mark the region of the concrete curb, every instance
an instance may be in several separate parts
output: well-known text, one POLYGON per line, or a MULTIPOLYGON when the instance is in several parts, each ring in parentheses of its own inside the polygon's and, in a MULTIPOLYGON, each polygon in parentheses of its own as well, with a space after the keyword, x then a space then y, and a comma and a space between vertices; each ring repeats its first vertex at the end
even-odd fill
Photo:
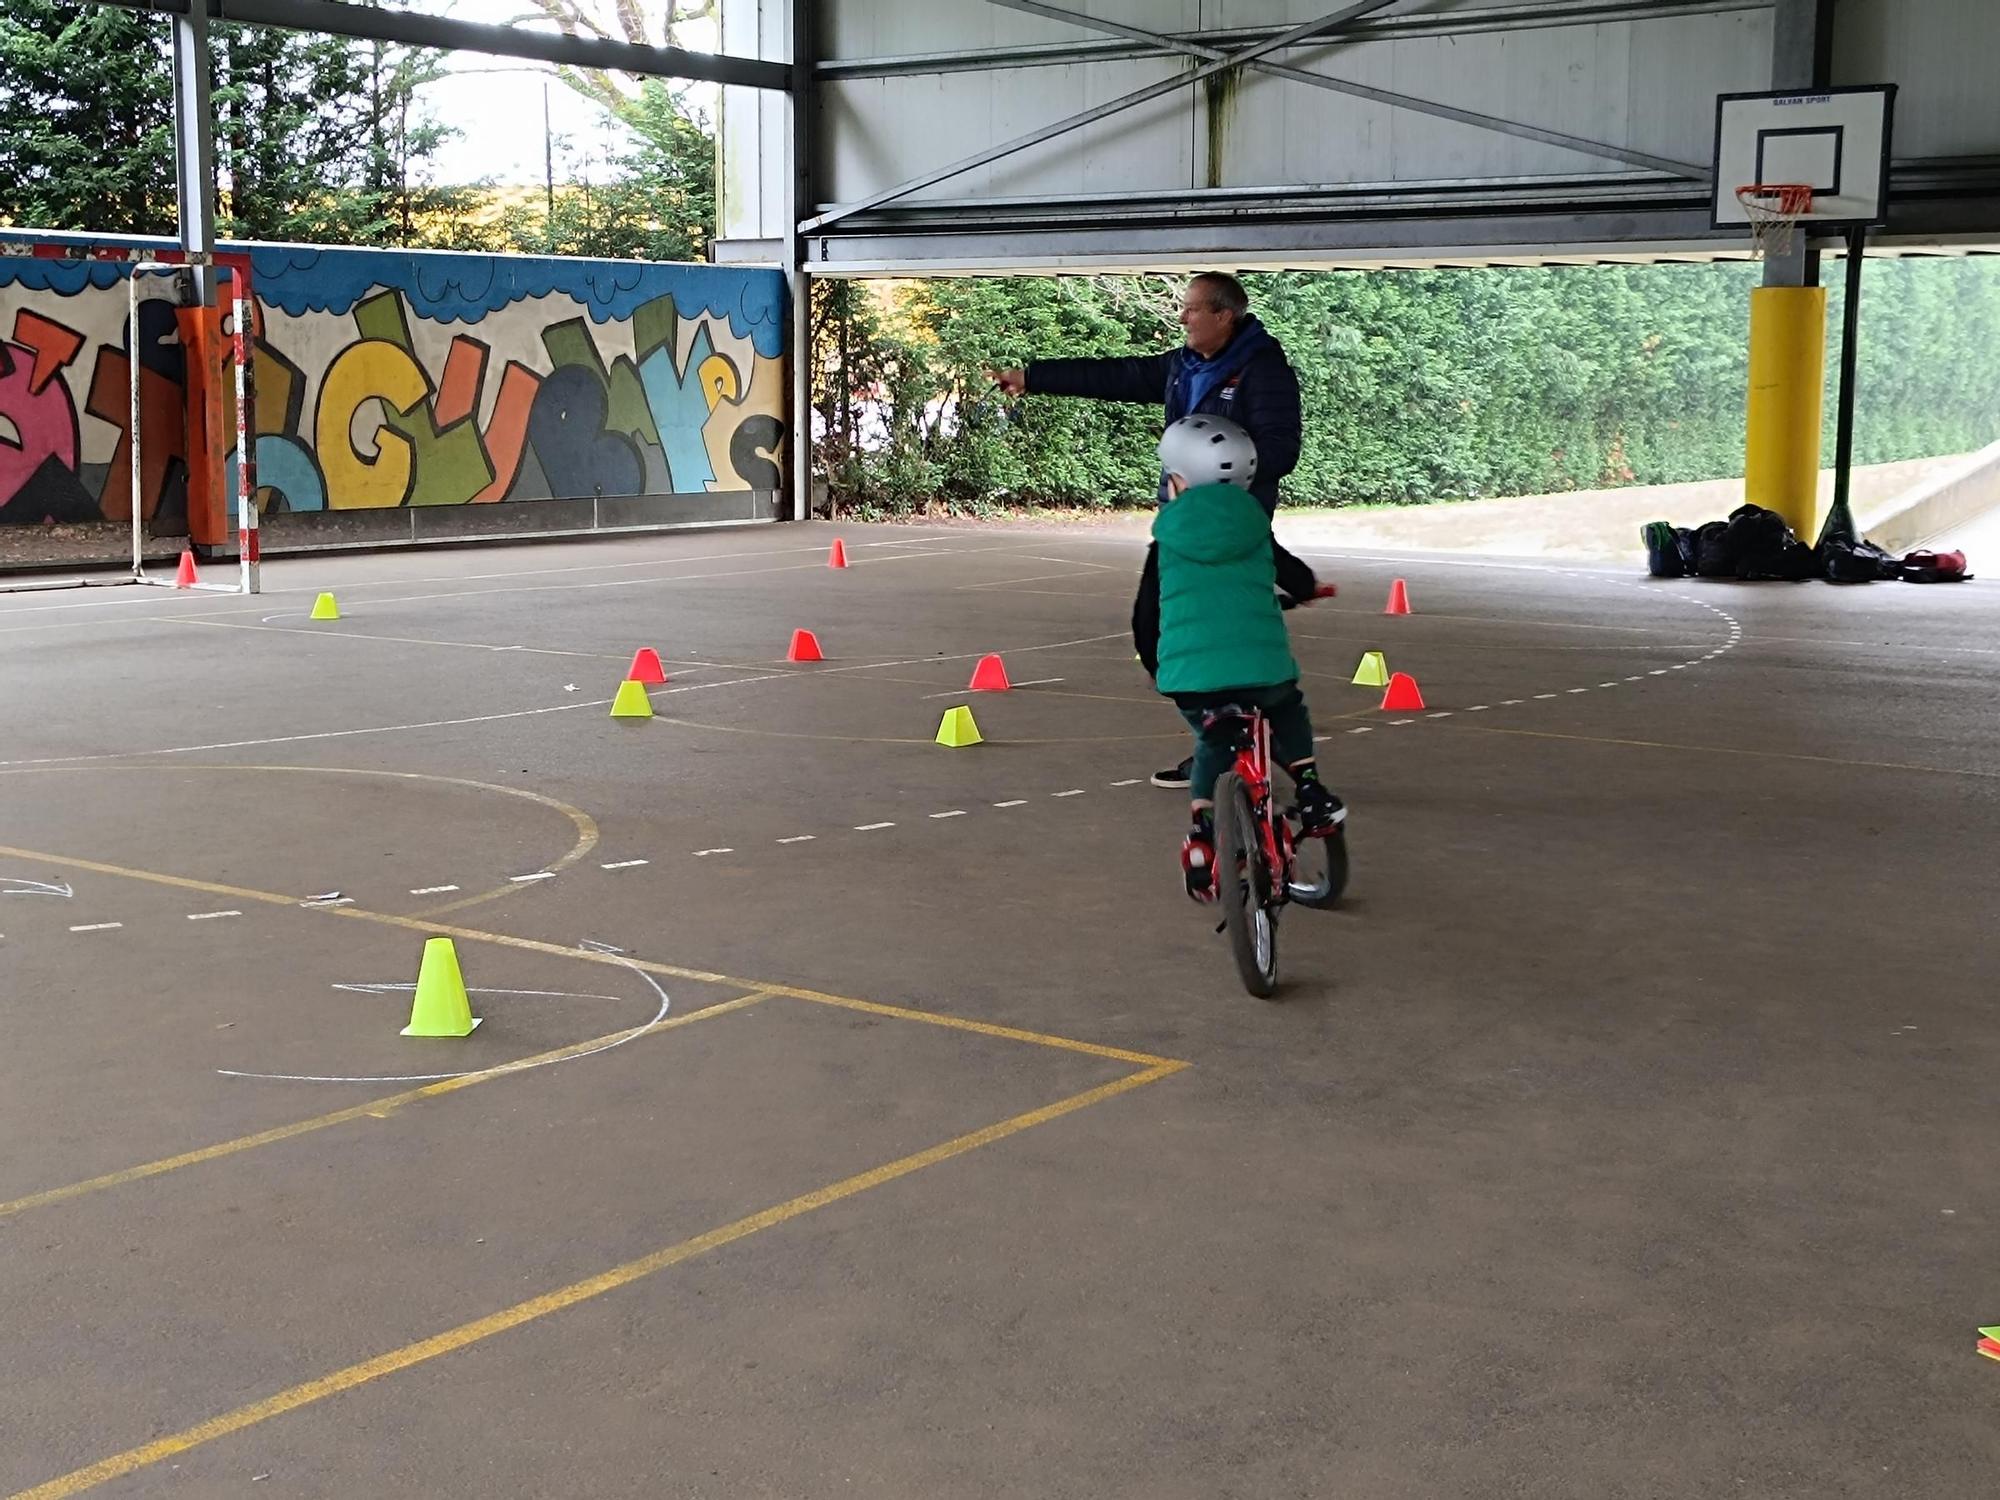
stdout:
POLYGON ((1891 552, 1901 553, 1955 528, 2000 505, 2000 441, 1972 454, 1948 471, 1928 478, 1855 517, 1860 533, 1891 552))

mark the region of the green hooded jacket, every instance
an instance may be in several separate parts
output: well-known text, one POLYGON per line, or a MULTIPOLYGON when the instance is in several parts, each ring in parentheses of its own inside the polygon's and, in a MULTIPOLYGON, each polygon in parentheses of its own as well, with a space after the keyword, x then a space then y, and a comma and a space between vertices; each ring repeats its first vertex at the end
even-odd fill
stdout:
POLYGON ((1160 508, 1151 530, 1158 547, 1160 617, 1156 687, 1165 694, 1200 693, 1281 684, 1299 677, 1275 588, 1271 522, 1258 501, 1244 490, 1220 483, 1192 488, 1160 508))

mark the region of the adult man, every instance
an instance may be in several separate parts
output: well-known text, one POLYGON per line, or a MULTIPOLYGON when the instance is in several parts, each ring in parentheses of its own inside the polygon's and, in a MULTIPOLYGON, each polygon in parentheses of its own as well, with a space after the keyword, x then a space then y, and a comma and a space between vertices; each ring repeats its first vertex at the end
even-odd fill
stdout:
MULTIPOLYGON (((1184 347, 1151 356, 1039 359, 1024 368, 995 372, 993 379, 1008 395, 1045 394, 1163 404, 1166 425, 1196 414, 1225 416, 1250 433, 1257 452, 1256 478, 1249 490, 1269 514, 1276 509, 1280 480, 1296 466, 1303 436, 1298 382, 1280 344, 1249 311, 1248 292, 1233 275, 1205 271, 1191 278, 1183 294, 1179 320, 1185 332, 1184 347)), ((1273 540, 1279 587, 1295 598, 1311 597, 1312 571, 1273 540)), ((1153 784, 1177 789, 1189 785, 1191 761, 1153 775, 1153 784)), ((1155 596, 1156 555, 1149 551, 1137 608, 1155 596)))

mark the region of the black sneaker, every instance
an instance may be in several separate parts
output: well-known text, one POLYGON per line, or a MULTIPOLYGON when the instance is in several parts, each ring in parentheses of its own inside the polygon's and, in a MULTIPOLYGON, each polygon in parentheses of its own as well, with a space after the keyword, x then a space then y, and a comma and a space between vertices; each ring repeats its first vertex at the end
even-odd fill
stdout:
POLYGON ((1169 789, 1185 789, 1190 786, 1193 761, 1191 756, 1177 766, 1155 772, 1150 779, 1152 786, 1169 789))
POLYGON ((1319 837, 1338 832, 1344 825, 1346 810, 1341 799, 1317 779, 1300 782, 1296 788, 1298 814, 1304 835, 1319 837))

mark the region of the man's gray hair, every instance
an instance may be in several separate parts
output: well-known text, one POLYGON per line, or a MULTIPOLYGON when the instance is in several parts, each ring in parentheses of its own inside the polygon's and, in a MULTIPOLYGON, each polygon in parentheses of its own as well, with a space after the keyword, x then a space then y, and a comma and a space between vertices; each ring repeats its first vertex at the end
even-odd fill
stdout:
POLYGON ((1229 311, 1235 320, 1240 322, 1249 312, 1249 299, 1245 286, 1234 276, 1224 272, 1206 271, 1192 277, 1190 284, 1203 286, 1208 294, 1211 307, 1219 311, 1229 311))

